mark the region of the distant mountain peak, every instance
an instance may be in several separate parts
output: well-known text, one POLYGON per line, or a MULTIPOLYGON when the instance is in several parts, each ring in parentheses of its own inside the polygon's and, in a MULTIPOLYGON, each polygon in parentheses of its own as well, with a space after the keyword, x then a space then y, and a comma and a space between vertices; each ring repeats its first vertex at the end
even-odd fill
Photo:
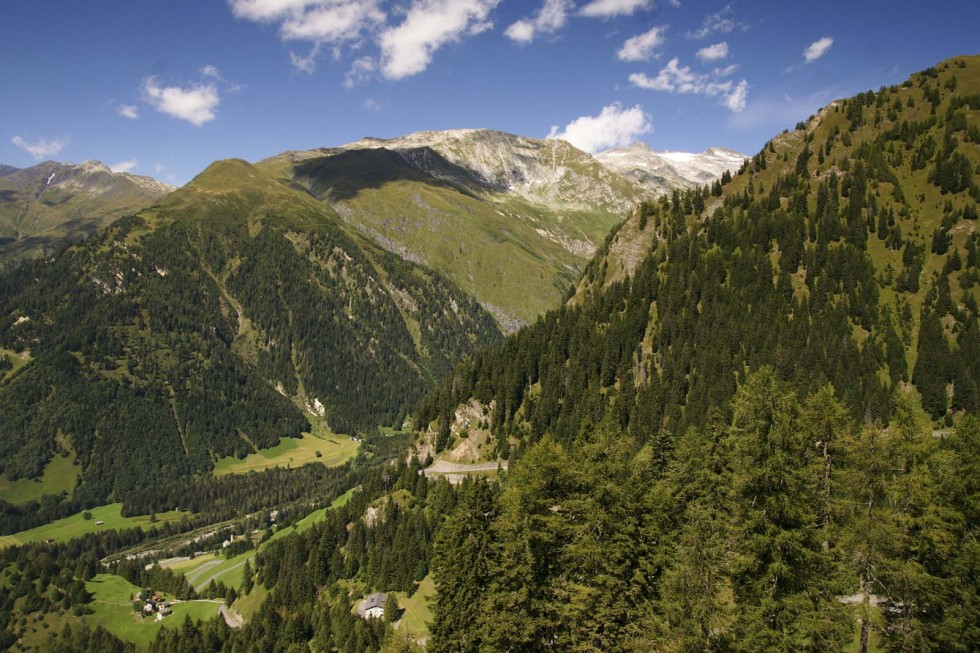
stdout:
POLYGON ((47 161, 23 169, 0 165, 0 266, 15 258, 34 256, 45 249, 86 236, 124 215, 132 214, 154 203, 160 198, 173 191, 174 187, 147 176, 113 172, 107 165, 95 160, 79 163, 47 161))
POLYGON ((607 150, 596 154, 594 158, 612 171, 634 181, 652 193, 660 195, 674 188, 689 188, 710 183, 719 178, 726 171, 734 173, 748 157, 731 149, 723 147, 710 147, 700 153, 667 150, 656 152, 646 142, 638 141, 625 147, 607 150))

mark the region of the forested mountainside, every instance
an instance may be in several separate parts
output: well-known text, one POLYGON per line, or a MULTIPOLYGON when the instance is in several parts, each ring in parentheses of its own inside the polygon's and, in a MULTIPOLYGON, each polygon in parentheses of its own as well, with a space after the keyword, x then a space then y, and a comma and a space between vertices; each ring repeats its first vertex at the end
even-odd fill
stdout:
POLYGON ((744 372, 769 365, 804 394, 831 382, 854 418, 888 421, 897 391, 908 383, 921 393, 924 407, 934 419, 948 424, 956 415, 977 410, 980 348, 977 320, 980 273, 976 170, 980 160, 980 72, 977 58, 962 58, 914 76, 908 83, 832 104, 799 128, 776 137, 732 179, 727 176, 711 187, 644 204, 609 237, 587 269, 572 300, 496 348, 478 354, 420 406, 420 425, 451 417, 456 406, 473 398, 491 408, 488 421, 506 458, 510 441, 535 440, 546 432, 565 442, 574 438, 584 420, 596 421, 610 408, 642 438, 705 423, 711 408, 724 410, 744 372))
POLYGON ((0 267, 19 260, 50 254, 67 244, 96 233, 118 218, 131 214, 155 203, 175 188, 149 177, 124 173, 114 173, 106 166, 95 160, 77 164, 46 161, 35 166, 23 169, 0 165, 0 267))
POLYGON ((438 273, 400 259, 345 231, 335 214, 302 191, 282 185, 241 160, 218 162, 152 210, 119 221, 102 234, 49 259, 26 263, 0 276, 0 360, 7 362, 0 381, 0 472, 6 480, 37 476, 55 454, 75 452, 82 473, 73 498, 87 504, 124 499, 131 490, 169 483, 182 476, 209 471, 218 457, 247 453, 309 430, 308 416, 349 434, 383 424, 400 426, 407 408, 464 356, 501 336, 492 319, 475 301, 438 273))
POLYGON ((901 84, 835 103, 765 146, 732 180, 642 205, 599 251, 569 304, 464 364, 419 408, 418 423, 438 450, 455 446, 457 406, 475 401, 483 407, 500 456, 515 463, 501 490, 475 485, 441 531, 434 566, 438 595, 430 650, 829 650, 880 643, 887 650, 974 650, 980 646, 976 487, 980 435, 977 390, 980 368, 977 205, 980 195, 980 57, 952 59, 901 84))

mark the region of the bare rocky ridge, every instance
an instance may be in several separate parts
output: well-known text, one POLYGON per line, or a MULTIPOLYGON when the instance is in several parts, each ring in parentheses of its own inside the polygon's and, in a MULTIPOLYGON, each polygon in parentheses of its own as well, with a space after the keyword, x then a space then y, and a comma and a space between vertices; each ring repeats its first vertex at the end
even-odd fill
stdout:
POLYGON ((438 178, 444 178, 443 171, 423 154, 430 149, 447 161, 474 174, 487 191, 519 197, 529 202, 556 210, 599 210, 615 213, 626 213, 638 200, 651 196, 660 196, 676 188, 687 188, 715 181, 726 171, 735 172, 747 157, 727 148, 711 148, 699 154, 679 152, 654 152, 644 143, 636 143, 626 148, 609 150, 593 155, 583 152, 565 141, 556 139, 537 139, 486 129, 458 129, 442 131, 423 131, 388 139, 368 137, 341 146, 284 152, 261 163, 287 162, 294 164, 310 159, 335 156, 348 151, 383 148, 402 154, 408 162, 438 178))
POLYGON ((654 195, 662 195, 676 188, 689 188, 710 183, 721 177, 724 172, 736 172, 748 157, 727 148, 710 148, 699 154, 666 151, 656 152, 643 142, 637 142, 625 148, 606 150, 595 155, 595 159, 611 170, 630 179, 654 195))

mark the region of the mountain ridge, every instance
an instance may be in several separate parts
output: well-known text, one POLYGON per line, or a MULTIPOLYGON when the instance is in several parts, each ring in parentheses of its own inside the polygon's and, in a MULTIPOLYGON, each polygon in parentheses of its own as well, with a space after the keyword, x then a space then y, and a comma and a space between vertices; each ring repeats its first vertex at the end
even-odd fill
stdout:
POLYGON ((109 167, 99 161, 92 160, 79 163, 46 161, 22 170, 8 166, 0 177, 0 263, 35 257, 97 232, 118 218, 141 210, 173 191, 175 187, 146 176, 112 172, 109 167))

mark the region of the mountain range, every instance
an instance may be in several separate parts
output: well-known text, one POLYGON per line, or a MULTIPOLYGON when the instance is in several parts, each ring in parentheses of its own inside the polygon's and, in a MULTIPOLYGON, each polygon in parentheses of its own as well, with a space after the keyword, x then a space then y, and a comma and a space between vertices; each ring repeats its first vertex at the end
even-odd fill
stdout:
POLYGON ((0 263, 49 253, 68 242, 76 241, 95 233, 120 217, 134 213, 152 204, 173 190, 173 186, 159 182, 151 177, 112 172, 108 167, 96 161, 88 161, 78 164, 46 161, 30 168, 20 169, 5 165, 0 168, 0 263))
MULTIPOLYGON (((353 228, 387 250, 445 274, 484 305, 506 332, 529 322, 561 299, 610 229, 641 199, 717 179, 724 170, 735 171, 745 157, 720 149, 690 157, 683 169, 655 155, 633 162, 627 172, 558 140, 540 140, 488 130, 471 129, 416 133, 393 139, 366 138, 338 147, 286 152, 256 163, 255 167, 290 185, 298 184, 335 211, 353 228)), ((19 171, 12 168, 0 178, 0 246, 0 262, 34 256, 96 231, 123 215, 133 214, 156 203, 173 188, 146 177, 114 173, 95 161, 79 165, 46 163, 19 171)))

